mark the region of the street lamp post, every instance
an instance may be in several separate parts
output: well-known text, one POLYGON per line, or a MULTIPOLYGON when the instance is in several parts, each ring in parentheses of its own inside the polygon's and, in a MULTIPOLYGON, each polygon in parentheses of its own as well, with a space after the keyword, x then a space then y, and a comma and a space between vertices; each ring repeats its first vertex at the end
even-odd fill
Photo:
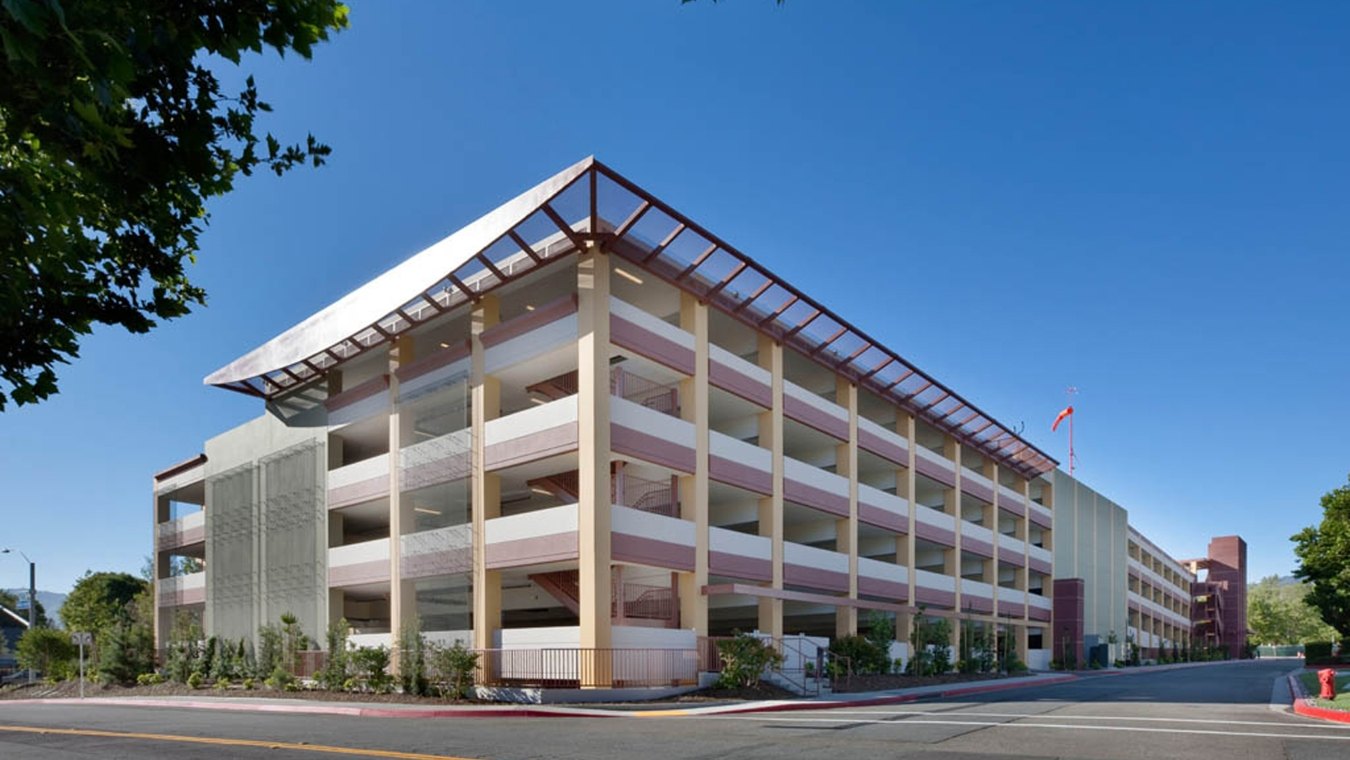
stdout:
MULTIPOLYGON (((35 563, 24 552, 18 552, 29 565, 29 589, 28 610, 29 630, 32 630, 36 625, 36 607, 37 603, 36 594, 35 571, 35 563)), ((28 681, 31 686, 34 680, 33 669, 28 668, 28 681)), ((11 553, 12 549, 6 548, 0 551, 5 554, 11 553)))

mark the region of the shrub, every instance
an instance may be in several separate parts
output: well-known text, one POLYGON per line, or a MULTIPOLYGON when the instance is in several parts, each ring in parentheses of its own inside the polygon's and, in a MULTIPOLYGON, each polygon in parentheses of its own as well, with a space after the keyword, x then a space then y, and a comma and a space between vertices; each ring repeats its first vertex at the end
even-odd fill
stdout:
POLYGON ((210 636, 206 641, 199 667, 193 670, 199 673, 205 678, 212 679, 219 677, 218 652, 218 638, 215 636, 210 636))
POLYGON ((1329 660, 1332 656, 1333 646, 1332 642, 1324 641, 1318 641, 1314 642, 1308 642, 1304 645, 1305 657, 1305 662, 1310 664, 1318 661, 1329 660))
POLYGON ((722 671, 717 684, 722 688, 758 687, 762 673, 767 668, 779 666, 782 662, 782 655, 773 648, 771 644, 751 635, 737 631, 733 638, 716 642, 722 666, 722 671))
POLYGON ((962 635, 961 640, 962 656, 957 664, 958 671, 964 673, 985 673, 993 670, 996 660, 990 633, 981 625, 965 622, 962 626, 962 635))
POLYGON ((138 685, 145 686, 151 686, 163 683, 164 678, 161 674, 154 672, 144 673, 137 676, 136 681, 138 685))
POLYGON ((400 632, 398 665, 397 669, 400 687, 405 694, 424 696, 429 692, 429 682, 426 672, 426 642, 420 632, 420 623, 416 621, 403 627, 400 632))
POLYGON ((215 688, 222 691, 228 689, 230 685, 230 679, 223 677, 219 677, 215 682, 215 688))
POLYGON ((192 672, 186 680, 186 685, 193 689, 197 689, 201 687, 204 679, 200 672, 192 672))
POLYGON ((290 687, 294 684, 295 678, 293 674, 278 662, 273 671, 265 680, 265 684, 271 688, 278 690, 291 690, 290 687))
POLYGON ((69 633, 60 630, 40 626, 27 629, 20 638, 16 647, 16 658, 21 667, 41 672, 47 680, 58 681, 70 678, 75 669, 76 646, 70 643, 69 633))
POLYGON ((462 641, 456 641, 452 647, 434 647, 431 656, 433 668, 441 684, 441 694, 449 699, 458 699, 466 697, 470 688, 474 682, 480 654, 466 648, 462 641))
POLYGON ((256 687, 255 679, 251 677, 246 677, 242 683, 242 688, 245 690, 252 690, 256 687))
POLYGON ((390 653, 384 646, 378 647, 359 647, 351 651, 350 660, 357 677, 362 680, 363 690, 379 693, 387 693, 390 689, 392 680, 387 671, 390 663, 390 653))
POLYGON ((267 679, 282 660, 282 636, 280 628, 274 624, 269 624, 258 627, 258 647, 256 652, 254 676, 260 679, 267 679))
POLYGON ((301 653, 306 647, 309 638, 304 634, 297 617, 293 613, 287 612, 280 616, 282 626, 281 630, 282 644, 282 665, 293 674, 299 673, 301 666, 301 653))
POLYGON ((316 675, 316 680, 322 688, 330 690, 342 690, 348 679, 349 655, 348 648, 348 638, 349 624, 344 618, 330 624, 326 633, 327 657, 324 666, 316 675))
POLYGON ((907 675, 926 676, 943 674, 951 669, 950 650, 951 622, 946 619, 927 619, 923 617, 923 607, 915 618, 910 640, 911 654, 906 670, 907 675))
MULTIPOLYGON (((860 674, 882 674, 889 670, 890 660, 888 651, 876 642, 861 636, 842 636, 831 642, 829 649, 832 654, 847 659, 853 673, 860 674)), ((841 675, 839 672, 831 675, 841 675)))

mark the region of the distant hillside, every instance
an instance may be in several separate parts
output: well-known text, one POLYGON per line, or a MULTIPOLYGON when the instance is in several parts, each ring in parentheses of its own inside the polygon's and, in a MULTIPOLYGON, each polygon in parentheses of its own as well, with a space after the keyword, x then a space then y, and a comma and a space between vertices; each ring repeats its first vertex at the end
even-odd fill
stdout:
MULTIPOLYGON (((39 590, 37 592, 38 599, 44 610, 54 626, 60 627, 60 621, 58 613, 67 596, 61 593, 39 590)), ((7 592, 16 596, 26 593, 27 589, 12 589, 6 589, 7 592)))
MULTIPOLYGON (((1297 585, 1302 581, 1292 576, 1277 576, 1278 585, 1282 586, 1297 585)), ((1255 586, 1263 579, 1254 579, 1249 581, 1248 586, 1250 588, 1255 586)))

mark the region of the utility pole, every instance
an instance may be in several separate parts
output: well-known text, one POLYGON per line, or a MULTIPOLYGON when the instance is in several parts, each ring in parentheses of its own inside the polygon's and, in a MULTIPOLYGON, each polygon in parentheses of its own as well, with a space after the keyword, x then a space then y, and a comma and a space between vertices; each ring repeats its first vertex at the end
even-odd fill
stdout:
MULTIPOLYGON (((29 585, 28 614, 29 630, 32 630, 36 625, 36 609, 37 601, 36 597, 35 564, 27 555, 20 551, 18 552, 29 564, 29 585)), ((34 672, 30 667, 28 670, 28 682, 30 686, 34 683, 34 672)), ((0 553, 11 553, 11 549, 7 548, 0 551, 0 553)))

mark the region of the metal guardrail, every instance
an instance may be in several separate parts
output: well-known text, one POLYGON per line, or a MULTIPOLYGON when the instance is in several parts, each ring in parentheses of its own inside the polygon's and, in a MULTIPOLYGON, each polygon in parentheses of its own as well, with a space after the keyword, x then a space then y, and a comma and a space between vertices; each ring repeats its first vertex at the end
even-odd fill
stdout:
POLYGON ((658 383, 619 367, 614 367, 611 371, 610 381, 611 393, 639 405, 676 417, 680 416, 680 408, 678 384, 664 384, 658 383))
POLYGON ((620 469, 612 479, 611 495, 616 503, 641 511, 673 517, 679 517, 678 488, 674 478, 663 480, 654 480, 640 477, 620 469))

